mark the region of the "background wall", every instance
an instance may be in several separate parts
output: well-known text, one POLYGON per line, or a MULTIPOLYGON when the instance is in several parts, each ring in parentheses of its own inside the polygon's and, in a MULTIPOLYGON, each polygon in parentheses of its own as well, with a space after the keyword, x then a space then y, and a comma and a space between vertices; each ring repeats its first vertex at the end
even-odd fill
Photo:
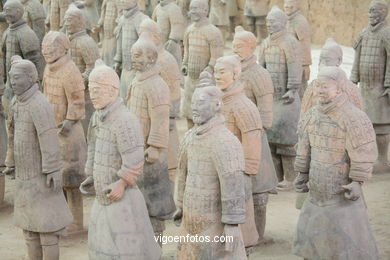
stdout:
MULTIPOLYGON (((371 0, 301 0, 301 8, 304 14, 311 24, 312 32, 312 43, 322 45, 327 37, 333 37, 339 43, 347 46, 351 46, 358 35, 368 24, 368 7, 371 0)), ((270 9, 273 5, 277 5, 282 8, 283 6, 283 0, 269 0, 270 4, 269 3, 270 9)), ((390 0, 386 1, 390 4, 390 0)))

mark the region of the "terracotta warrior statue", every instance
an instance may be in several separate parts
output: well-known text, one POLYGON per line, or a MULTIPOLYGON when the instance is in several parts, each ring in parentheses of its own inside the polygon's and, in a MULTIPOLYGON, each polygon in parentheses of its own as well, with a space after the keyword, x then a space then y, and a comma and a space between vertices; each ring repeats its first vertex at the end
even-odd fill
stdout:
POLYGON ((293 253, 306 259, 379 259, 374 237, 371 230, 361 186, 370 178, 374 163, 377 157, 377 150, 374 130, 368 116, 349 101, 347 95, 342 93, 340 84, 344 83, 337 80, 337 75, 340 69, 336 67, 322 67, 318 75, 319 87, 319 104, 314 107, 304 114, 303 121, 299 129, 299 139, 295 164, 295 169, 299 174, 295 183, 296 192, 309 192, 308 196, 303 205, 298 222, 293 245, 293 253))
POLYGON ((140 11, 137 4, 137 0, 116 0, 117 8, 122 11, 122 14, 118 20, 118 25, 115 30, 117 42, 116 54, 114 58, 114 68, 120 76, 121 82, 120 96, 126 101, 128 89, 134 77, 135 71, 130 69, 132 68, 131 51, 132 45, 136 42, 139 37, 139 25, 144 19, 148 19, 148 17, 140 11))
POLYGON ((235 28, 236 26, 243 25, 245 21, 244 16, 245 0, 233 0, 227 2, 229 17, 230 23, 229 34, 231 35, 227 38, 232 39, 234 34, 235 28))
POLYGON ((260 47, 258 62, 270 73, 274 88, 273 109, 273 118, 272 127, 267 130, 267 136, 269 141, 274 164, 279 180, 285 180, 278 184, 279 188, 284 189, 291 189, 293 181, 296 175, 293 168, 293 164, 295 156, 295 151, 294 146, 297 141, 297 125, 299 120, 300 106, 300 100, 298 92, 301 85, 302 75, 302 69, 300 45, 297 39, 287 32, 286 25, 288 18, 278 7, 274 6, 267 16, 267 26, 270 34, 268 38, 264 40, 260 47))
POLYGON ((144 161, 143 137, 140 123, 136 116, 127 109, 119 95, 120 79, 114 70, 98 60, 95 67, 89 77, 89 87, 93 104, 96 110, 92 117, 88 132, 88 158, 85 170, 88 178, 81 183, 80 190, 85 194, 90 194, 89 187, 94 185, 96 196, 91 211, 88 234, 89 258, 95 260, 114 259, 155 260, 160 259, 161 250, 154 238, 153 230, 149 220, 145 201, 136 183, 137 179, 141 174, 144 161))
POLYGON ((246 17, 246 23, 249 31, 257 35, 257 39, 258 43, 259 43, 267 37, 266 17, 269 9, 269 0, 246 0, 245 3, 244 14, 246 17))
POLYGON ((86 87, 85 90, 85 119, 82 120, 82 124, 85 132, 87 130, 90 118, 94 110, 90 97, 88 87, 87 89, 88 82, 88 78, 90 73, 94 67, 95 62, 99 57, 99 51, 98 47, 96 43, 86 32, 86 27, 85 18, 82 11, 75 6, 76 5, 71 4, 65 14, 65 20, 64 25, 70 42, 70 46, 69 53, 73 61, 76 65, 81 73, 86 87))
MULTIPOLYGON (((335 66, 339 68, 342 63, 343 56, 343 52, 341 47, 333 38, 328 38, 325 43, 321 50, 320 56, 319 67, 320 68, 324 66, 335 66)), ((363 110, 364 107, 362 97, 359 88, 352 82, 348 79, 345 72, 340 69, 340 73, 337 77, 343 77, 338 80, 346 81, 340 86, 343 93, 347 95, 350 102, 360 109, 363 110)), ((318 95, 319 81, 317 80, 313 80, 306 90, 303 97, 301 105, 301 119, 302 117, 302 113, 304 113, 317 104, 319 99, 318 95)))
POLYGON ((75 1, 71 0, 49 0, 50 2, 49 10, 50 14, 51 15, 47 16, 47 22, 45 23, 49 24, 49 26, 50 30, 55 31, 64 31, 64 19, 65 13, 68 9, 70 4, 75 1))
POLYGON ((240 61, 238 56, 227 56, 217 59, 214 71, 214 75, 217 87, 221 89, 223 93, 222 102, 223 100, 223 115, 226 121, 226 127, 242 142, 245 163, 244 178, 246 189, 246 219, 245 224, 241 225, 242 235, 243 233, 244 244, 247 249, 247 255, 252 249, 249 248, 256 245, 259 237, 255 223, 253 198, 251 188, 251 181, 252 177, 258 174, 260 169, 262 145, 261 137, 263 128, 259 112, 256 107, 256 105, 247 98, 244 92, 244 87, 240 81, 241 67, 240 61))
POLYGON ((76 6, 81 9, 84 15, 86 24, 86 29, 87 31, 93 39, 97 42, 99 42, 99 36, 98 32, 92 30, 94 26, 98 23, 99 19, 99 14, 98 10, 97 5, 98 0, 78 0, 76 1, 75 2, 76 6))
POLYGON ((192 95, 199 82, 199 76, 202 71, 207 71, 212 74, 216 59, 223 55, 224 43, 222 35, 218 28, 210 23, 207 17, 209 9, 207 0, 193 0, 190 5, 190 9, 189 13, 192 23, 187 29, 184 36, 184 54, 182 72, 185 77, 186 75, 184 89, 184 99, 182 103, 181 112, 183 116, 187 119, 188 127, 190 129, 193 125, 192 121, 191 102, 192 95))
POLYGON ((177 160, 179 144, 179 139, 176 124, 176 120, 179 116, 180 104, 182 75, 175 59, 172 54, 167 51, 164 47, 161 40, 161 30, 157 23, 150 19, 145 19, 140 26, 140 33, 147 32, 149 33, 158 50, 158 57, 156 63, 160 69, 160 76, 169 87, 170 97, 169 126, 168 160, 168 168, 171 181, 174 182, 177 165, 177 160))
POLYGON ((162 43, 169 52, 174 56, 177 61, 178 65, 181 66, 182 60, 182 42, 186 24, 180 8, 174 0, 161 0, 154 10, 152 15, 152 19, 156 21, 160 27, 162 34, 161 38, 162 43))
POLYGON ((2 53, 5 66, 4 69, 4 76, 6 80, 6 86, 3 97, 3 104, 6 114, 7 114, 9 103, 13 96, 13 94, 8 75, 11 65, 11 56, 18 55, 25 59, 27 59, 34 63, 38 71, 39 79, 41 78, 44 67, 44 62, 41 53, 40 41, 32 29, 27 24, 23 17, 24 11, 24 6, 17 0, 8 0, 4 6, 4 12, 6 20, 9 25, 8 29, 4 32, 2 42, 2 53))
POLYGON ((84 167, 86 159, 86 145, 84 133, 81 123, 85 116, 84 82, 80 72, 68 54, 70 43, 66 35, 60 32, 50 31, 45 37, 42 44, 42 52, 47 64, 44 72, 43 83, 44 94, 53 108, 58 129, 58 136, 63 164, 61 171, 63 186, 69 206, 74 218, 74 222, 68 228, 68 233, 77 232, 83 230, 83 202, 81 194, 78 188, 85 175, 84 172, 84 167))
POLYGON ((102 5, 100 17, 96 27, 92 28, 95 33, 101 32, 102 37, 101 40, 102 45, 101 52, 101 57, 105 64, 112 67, 114 64, 114 58, 116 51, 116 46, 117 42, 114 34, 114 30, 117 25, 116 21, 118 17, 119 11, 116 5, 116 0, 104 0, 102 5))
POLYGON ((289 32, 300 42, 302 53, 303 76, 302 77, 302 85, 299 91, 300 98, 302 99, 304 93, 307 86, 307 83, 310 78, 310 65, 312 64, 311 57, 311 31, 310 26, 306 18, 302 14, 300 10, 300 0, 284 0, 284 12, 288 15, 287 30, 289 32))
POLYGON ((177 181, 175 185, 175 200, 177 208, 173 218, 178 222, 182 222, 180 233, 185 236, 186 234, 215 237, 223 235, 232 236, 232 240, 225 243, 191 243, 191 241, 180 241, 177 254, 177 260, 196 259, 247 259, 246 257, 242 235, 239 225, 245 223, 245 187, 244 172, 245 166, 243 149, 239 141, 226 126, 222 114, 222 93, 216 86, 207 86, 195 90, 192 100, 193 119, 195 126, 186 133, 181 143, 177 181))
POLYGON ((272 126, 273 112, 273 93, 274 91, 271 76, 263 67, 256 63, 256 57, 254 54, 256 47, 256 38, 254 34, 244 30, 241 26, 237 26, 235 32, 233 42, 233 50, 240 58, 242 71, 239 79, 244 88, 244 92, 249 99, 256 105, 261 117, 262 124, 264 129, 261 134, 262 139, 261 150, 261 160, 259 172, 252 177, 252 190, 255 214, 255 220, 260 242, 265 242, 263 239, 266 220, 266 206, 268 202, 268 193, 274 193, 277 183, 277 178, 275 168, 272 161, 272 157, 268 142, 267 136, 264 130, 268 129, 272 126))
POLYGON ((359 36, 354 46, 355 50, 355 57, 350 80, 356 84, 359 84, 364 103, 365 111, 373 124, 375 132, 379 155, 378 160, 374 166, 374 172, 389 172, 390 168, 388 164, 387 156, 390 137, 390 73, 388 70, 390 67, 390 59, 387 59, 387 55, 390 51, 390 26, 387 24, 386 19, 388 12, 388 3, 383 0, 375 0, 371 2, 369 9, 369 24, 359 36))
POLYGON ((169 123, 170 103, 169 88, 159 74, 159 68, 156 62, 158 55, 158 51, 149 34, 145 31, 133 46, 131 51, 132 65, 136 72, 135 78, 129 88, 128 101, 128 106, 131 112, 133 112, 141 122, 143 131, 145 152, 145 163, 142 175, 138 179, 137 183, 145 198, 151 222, 156 236, 161 235, 165 228, 164 220, 169 219, 175 210, 175 206, 171 190, 171 185, 169 180, 167 159, 169 139, 169 123))
POLYGON ((41 43, 45 34, 45 17, 46 19, 45 11, 40 1, 38 0, 21 0, 21 2, 24 6, 24 15, 23 17, 32 30, 34 31, 40 42, 41 43))
POLYGON ((8 120, 8 147, 5 173, 15 171, 14 216, 14 224, 23 230, 26 243, 29 260, 44 259, 59 260, 59 236, 72 221, 72 216, 69 210, 62 190, 61 163, 60 149, 57 137, 55 118, 52 107, 40 90, 38 84, 38 73, 33 63, 28 60, 24 60, 19 56, 13 56, 11 69, 9 73, 12 88, 15 94, 9 109, 8 120))

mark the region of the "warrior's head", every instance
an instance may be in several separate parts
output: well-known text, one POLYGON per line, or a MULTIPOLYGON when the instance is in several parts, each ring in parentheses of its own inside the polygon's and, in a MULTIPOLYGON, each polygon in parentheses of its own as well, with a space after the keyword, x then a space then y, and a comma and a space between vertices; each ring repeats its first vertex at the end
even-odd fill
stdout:
POLYGON ((235 81, 236 81, 240 78, 241 70, 241 65, 239 57, 236 55, 232 55, 230 56, 225 56, 218 58, 214 67, 214 76, 217 87, 221 89, 222 91, 226 90, 233 85, 235 81))
POLYGON ((143 32, 140 36, 136 43, 134 43, 131 49, 131 53, 132 67, 137 71, 143 72, 146 71, 153 66, 156 62, 158 55, 157 47, 156 46, 151 39, 150 34, 147 32, 143 32))
POLYGON ((13 24, 17 22, 21 19, 22 19, 24 12, 24 7, 22 3, 18 0, 8 0, 4 5, 3 9, 4 11, 5 18, 8 24, 13 24))
POLYGON ((284 3, 284 10, 287 15, 289 15, 293 14, 299 10, 300 10, 300 1, 298 0, 285 0, 284 3))
POLYGON ((342 94, 342 79, 343 71, 339 67, 333 66, 325 66, 321 67, 318 75, 318 79, 319 85, 316 91, 319 99, 320 104, 327 104, 333 101, 342 94))
POLYGON ((116 4, 118 9, 120 10, 118 11, 123 10, 129 10, 134 8, 138 6, 137 5, 138 1, 136 0, 116 0, 116 4))
POLYGON ((368 17, 369 15, 369 21, 370 25, 374 26, 378 24, 379 23, 383 22, 386 18, 388 14, 388 3, 384 0, 374 0, 370 3, 368 17))
POLYGON ((208 1, 206 0, 192 0, 189 7, 189 12, 188 14, 192 22, 198 22, 207 18, 208 12, 209 12, 209 8, 208 1))
POLYGON ((91 72, 89 76, 88 86, 89 86, 90 95, 94 108, 98 110, 106 107, 110 104, 113 103, 118 96, 119 92, 119 88, 120 82, 119 78, 116 72, 111 68, 105 65, 101 59, 98 59, 95 63, 95 67, 91 72))
POLYGON ((86 24, 85 17, 83 13, 76 5, 72 4, 70 4, 68 9, 65 13, 64 20, 64 25, 66 29, 66 30, 69 34, 73 34, 81 31, 86 29, 86 24))
POLYGON ((38 74, 37 70, 35 66, 31 61, 24 59, 17 55, 16 55, 11 58, 11 68, 9 74, 11 86, 15 95, 20 96, 34 85, 38 80, 38 74))
POLYGON ((159 25, 154 21, 150 19, 145 19, 141 22, 139 30, 141 35, 144 32, 150 33, 149 34, 152 40, 156 46, 160 46, 161 42, 161 40, 162 32, 159 25))
POLYGON ((192 97, 192 101, 191 106, 192 110, 193 122, 198 125, 201 125, 206 123, 222 111, 222 98, 223 94, 219 88, 215 86, 210 86, 198 88, 194 91, 194 93, 192 97))
POLYGON ((70 43, 69 40, 64 33, 55 31, 49 31, 45 36, 43 39, 42 44, 42 53, 45 59, 46 63, 50 64, 55 62, 56 61, 60 58, 66 55, 70 47, 70 43))
POLYGON ((335 66, 337 67, 341 65, 343 57, 343 52, 341 46, 332 38, 328 38, 325 43, 321 50, 320 58, 319 63, 319 67, 326 66, 335 66))
POLYGON ((271 35, 279 32, 285 29, 288 18, 288 17, 279 7, 275 6, 273 6, 271 10, 268 14, 266 18, 266 23, 268 31, 271 35))
POLYGON ((234 38, 232 43, 233 47, 233 51, 235 54, 239 56, 241 61, 245 60, 251 56, 252 56, 256 48, 257 40, 254 34, 251 32, 244 30, 244 28, 240 26, 236 26, 235 31, 234 38))

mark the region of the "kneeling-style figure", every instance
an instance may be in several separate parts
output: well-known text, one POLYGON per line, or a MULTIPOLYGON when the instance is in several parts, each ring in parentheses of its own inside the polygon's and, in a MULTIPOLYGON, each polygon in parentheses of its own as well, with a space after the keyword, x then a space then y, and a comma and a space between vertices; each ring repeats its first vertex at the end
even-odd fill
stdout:
POLYGON ((88 131, 88 157, 85 171, 88 177, 81 185, 80 189, 84 194, 88 194, 87 188, 93 183, 96 191, 96 198, 91 210, 88 238, 89 256, 93 260, 116 259, 152 260, 160 258, 161 250, 154 239, 152 226, 148 218, 148 214, 144 198, 137 186, 136 181, 142 170, 144 160, 143 137, 140 123, 134 114, 129 111, 118 96, 120 83, 119 78, 114 70, 102 64, 102 60, 98 60, 96 65, 89 77, 89 85, 92 102, 96 110, 91 119, 88 131))
POLYGON ((233 241, 223 243, 192 243, 188 241, 180 241, 178 251, 178 259, 246 259, 243 240, 239 224, 245 223, 245 206, 244 173, 245 166, 243 150, 240 142, 224 124, 224 118, 221 114, 222 110, 222 93, 217 87, 210 86, 196 89, 192 99, 193 118, 195 126, 185 134, 180 151, 175 193, 176 205, 178 209, 174 216, 175 220, 183 220, 181 233, 200 236, 208 236, 212 239, 216 236, 233 236, 233 241))
POLYGON ((314 107, 304 114, 299 130, 299 139, 295 166, 295 170, 300 173, 295 184, 296 192, 310 192, 304 203, 299 219, 293 247, 294 253, 307 259, 330 259, 349 260, 378 259, 377 250, 368 219, 367 212, 361 189, 362 183, 370 178, 374 163, 377 157, 377 149, 375 141, 375 133, 369 118, 365 113, 349 102, 346 94, 342 92, 340 84, 337 80, 338 67, 325 67, 320 70, 318 78, 319 84, 318 94, 320 105, 314 107))
POLYGON ((14 56, 11 60, 10 83, 15 95, 11 102, 8 118, 8 147, 5 171, 9 172, 14 168, 16 172, 15 179, 14 212, 14 224, 23 229, 27 247, 29 259, 34 260, 40 259, 51 260, 59 259, 59 250, 58 243, 60 234, 72 221, 72 216, 67 206, 62 189, 60 149, 56 131, 57 131, 53 109, 43 94, 39 91, 38 80, 38 73, 34 64, 28 60, 24 60, 19 56, 14 56))

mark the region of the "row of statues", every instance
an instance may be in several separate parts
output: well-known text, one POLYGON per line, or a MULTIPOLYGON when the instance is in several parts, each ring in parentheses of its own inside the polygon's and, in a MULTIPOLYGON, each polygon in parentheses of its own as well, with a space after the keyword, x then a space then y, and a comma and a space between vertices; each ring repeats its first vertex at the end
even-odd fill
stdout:
POLYGON ((387 53, 388 27, 385 22, 389 6, 382 0, 373 0, 369 8, 370 24, 359 37, 355 45, 355 59, 350 81, 340 66, 342 62, 342 49, 334 40, 328 39, 321 50, 319 76, 309 84, 311 59, 309 23, 299 11, 299 0, 285 0, 285 12, 275 6, 265 15, 257 14, 258 2, 247 0, 244 10, 258 36, 240 26, 235 27, 232 45, 234 55, 223 56, 228 29, 214 9, 228 6, 224 1, 191 0, 188 7, 191 24, 184 30, 185 21, 180 21, 180 8, 172 1, 161 1, 154 10, 151 20, 135 0, 102 1, 100 21, 88 15, 88 2, 77 2, 57 11, 54 0, 50 2, 50 31, 41 35, 33 28, 37 23, 24 18, 27 8, 17 0, 7 0, 2 14, 9 25, 3 36, 4 86, 3 105, 7 123, 8 146, 3 173, 15 177, 14 223, 23 230, 30 259, 59 259, 59 235, 81 232, 83 228, 83 195, 96 195, 89 222, 88 243, 90 259, 160 259, 161 249, 154 237, 162 236, 165 229, 165 220, 172 219, 181 226, 180 235, 231 236, 234 240, 223 243, 195 243, 180 240, 177 252, 178 259, 245 259, 254 247, 268 241, 264 237, 267 205, 270 194, 293 188, 304 196, 297 204, 301 211, 293 244, 293 253, 306 259, 378 259, 378 253, 369 223, 361 187, 371 176, 372 171, 387 171, 388 125, 387 53), (175 122, 180 114, 187 119, 188 130, 180 143, 175 122), (53 12, 57 12, 61 20, 55 22, 53 12), (257 58, 254 50, 261 41, 257 58), (265 38, 265 23, 269 36, 265 38))

